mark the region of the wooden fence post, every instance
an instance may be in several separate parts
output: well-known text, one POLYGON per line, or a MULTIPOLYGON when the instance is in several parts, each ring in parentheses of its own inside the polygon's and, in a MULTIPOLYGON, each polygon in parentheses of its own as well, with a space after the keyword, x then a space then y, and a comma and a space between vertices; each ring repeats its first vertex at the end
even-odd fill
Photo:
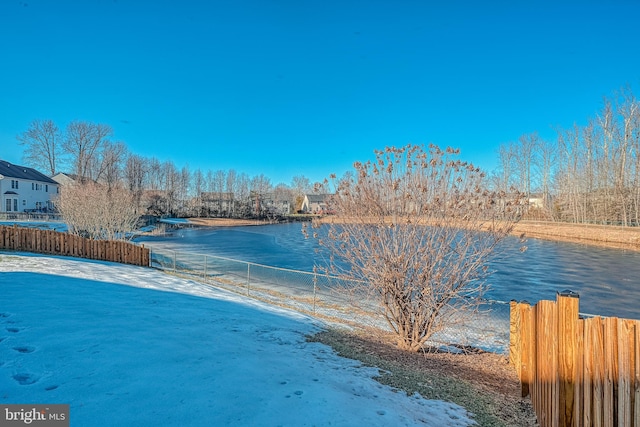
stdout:
POLYGON ((557 293, 558 326, 557 335, 558 342, 559 408, 559 426, 571 427, 574 423, 574 402, 577 350, 577 327, 579 307, 579 298, 578 294, 569 290, 557 293))
POLYGON ((521 326, 520 311, 518 308, 519 304, 514 300, 510 300, 510 336, 509 359, 509 363, 515 368, 519 380, 521 380, 520 370, 521 368, 521 326))

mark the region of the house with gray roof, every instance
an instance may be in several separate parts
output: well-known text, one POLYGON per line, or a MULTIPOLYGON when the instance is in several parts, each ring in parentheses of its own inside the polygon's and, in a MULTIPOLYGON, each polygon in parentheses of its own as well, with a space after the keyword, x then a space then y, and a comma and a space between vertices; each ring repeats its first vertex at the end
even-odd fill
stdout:
POLYGON ((70 185, 75 183, 79 181, 77 175, 60 172, 52 176, 51 179, 52 179, 57 182, 60 186, 70 185))
POLYGON ((305 194, 301 209, 304 213, 319 214, 324 214, 328 213, 328 202, 331 195, 329 194, 305 194))
POLYGON ((59 184, 55 181, 42 173, 32 168, 13 164, 7 161, 0 160, 0 212, 5 213, 34 212, 32 211, 46 212, 50 212, 54 210, 53 199, 59 192, 59 184))

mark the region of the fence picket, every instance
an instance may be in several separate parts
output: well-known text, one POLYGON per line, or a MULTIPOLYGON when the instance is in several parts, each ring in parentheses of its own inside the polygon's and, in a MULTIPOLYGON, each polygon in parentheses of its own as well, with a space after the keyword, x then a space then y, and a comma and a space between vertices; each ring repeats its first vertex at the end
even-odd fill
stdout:
POLYGON ((622 318, 618 322, 618 381, 618 426, 631 426, 631 381, 633 373, 631 369, 631 352, 626 351, 633 343, 633 322, 622 318))
POLYGON ((605 376, 603 389, 604 393, 603 399, 604 406, 603 410, 604 422, 604 427, 612 427, 616 426, 617 412, 615 406, 615 400, 617 396, 618 362, 617 339, 618 331, 617 326, 618 318, 604 318, 604 324, 605 328, 604 339, 605 350, 604 355, 605 376))
POLYGON ((634 406, 633 427, 640 427, 640 321, 635 321, 634 334, 633 362, 634 369, 633 382, 633 395, 634 406))
POLYGON ((572 426, 581 427, 584 425, 582 415, 584 411, 584 384, 585 380, 584 373, 584 322, 580 319, 576 319, 576 345, 575 349, 576 359, 573 373, 574 379, 573 414, 572 412, 573 422, 572 426))
POLYGON ((578 310, 578 300, 577 295, 570 293, 559 293, 557 297, 558 329, 556 333, 558 345, 558 374, 559 378, 558 387, 559 398, 558 405, 558 421, 559 425, 571 427, 574 423, 574 411, 576 366, 577 358, 577 332, 578 310))
POLYGON ((592 324, 591 319, 581 319, 580 321, 583 337, 583 349, 584 353, 583 362, 583 379, 582 420, 581 424, 587 427, 592 426, 593 391, 592 388, 594 375, 593 362, 592 358, 594 346, 591 331, 592 324))
MULTIPOLYGON (((522 365, 521 361, 522 353, 522 348, 523 338, 521 332, 522 328, 521 311, 520 306, 524 304, 518 304, 514 299, 510 303, 510 334, 509 363, 515 367, 518 378, 522 381, 521 369, 522 365)), ((523 397, 525 395, 523 389, 523 397)))
POLYGON ((532 345, 535 345, 535 331, 533 330, 533 326, 530 320, 532 315, 532 307, 528 304, 522 304, 520 309, 521 313, 522 329, 521 338, 522 342, 521 347, 521 354, 520 358, 522 365, 521 371, 522 391, 522 397, 529 395, 531 395, 531 389, 533 381, 533 374, 535 371, 535 359, 532 355, 532 345))

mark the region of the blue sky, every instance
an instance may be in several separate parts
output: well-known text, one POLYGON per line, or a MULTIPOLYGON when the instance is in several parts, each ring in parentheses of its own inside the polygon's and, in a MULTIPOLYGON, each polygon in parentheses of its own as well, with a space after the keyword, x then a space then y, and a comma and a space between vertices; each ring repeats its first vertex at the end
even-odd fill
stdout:
POLYGON ((436 1, 262 0, 197 1, 193 0, 3 0, 0 5, 0 158, 20 164, 23 150, 15 138, 35 119, 52 119, 62 128, 74 119, 109 124, 114 128, 114 139, 125 142, 132 153, 172 161, 179 167, 207 170, 232 169, 252 175, 263 173, 276 184, 302 174, 314 181, 349 170, 354 161, 371 159, 373 150, 412 142, 462 148, 462 157, 489 171, 495 167, 497 147, 535 130, 544 138, 555 139, 554 128, 583 124, 601 109, 602 98, 629 84, 637 96, 640 91, 640 34, 637 30, 640 4, 637 0, 575 1, 436 1))

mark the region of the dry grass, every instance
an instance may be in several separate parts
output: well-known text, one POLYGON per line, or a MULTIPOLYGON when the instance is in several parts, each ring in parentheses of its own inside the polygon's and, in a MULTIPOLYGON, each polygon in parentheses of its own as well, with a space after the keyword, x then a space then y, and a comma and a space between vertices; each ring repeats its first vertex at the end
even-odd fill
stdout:
MULTIPOLYGON (((640 251, 640 227, 626 227, 568 223, 544 221, 527 221, 519 221, 514 228, 512 234, 517 235, 525 234, 526 237, 557 241, 564 241, 602 247, 640 251)), ((336 223, 354 221, 353 219, 329 216, 319 219, 323 223, 336 223)), ((372 219, 368 221, 374 224, 379 218, 372 219)), ((424 219, 420 224, 429 224, 424 219)), ((362 222, 367 222, 367 220, 358 219, 362 222)))
POLYGON ((398 350, 390 341, 376 333, 357 332, 340 329, 330 329, 307 338, 311 341, 318 342, 331 346, 341 356, 361 361, 364 365, 376 367, 381 370, 377 381, 410 394, 417 393, 426 398, 448 401, 462 406, 474 414, 474 419, 481 426, 537 426, 537 421, 529 398, 521 398, 519 382, 513 369, 505 356, 489 353, 458 354, 440 353, 414 353, 398 350))
POLYGON ((516 226, 513 233, 519 235, 524 233, 526 237, 557 241, 563 241, 603 247, 640 251, 640 227, 626 227, 608 226, 576 224, 552 222, 526 221, 521 221, 516 226))

